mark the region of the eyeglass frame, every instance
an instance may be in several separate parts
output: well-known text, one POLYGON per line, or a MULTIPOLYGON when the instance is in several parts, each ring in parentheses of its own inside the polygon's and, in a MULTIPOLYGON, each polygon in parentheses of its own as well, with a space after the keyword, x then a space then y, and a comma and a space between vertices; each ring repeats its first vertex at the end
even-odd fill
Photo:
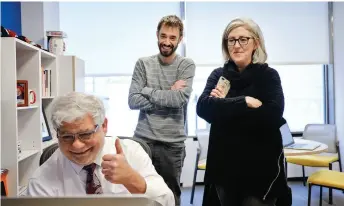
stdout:
POLYGON ((86 132, 82 132, 73 134, 69 134, 59 135, 59 131, 58 129, 56 130, 57 134, 56 133, 57 137, 57 138, 66 143, 73 143, 75 141, 76 135, 79 140, 79 141, 84 142, 85 142, 93 138, 93 136, 97 131, 99 129, 99 125, 97 124, 93 130, 86 132), (89 135, 89 138, 88 139, 84 139, 80 138, 80 135, 84 135, 82 134, 89 135), (65 136, 70 136, 74 138, 70 140, 70 141, 63 138, 63 137, 67 137, 65 136))
POLYGON ((227 40, 227 46, 231 46, 231 47, 235 46, 237 42, 239 42, 237 43, 241 46, 245 46, 248 45, 250 39, 257 39, 253 37, 247 37, 241 36, 243 37, 235 38, 229 38, 225 39, 227 40), (244 39, 243 38, 247 40, 247 43, 246 44, 242 44, 240 43, 240 39, 244 39), (229 44, 229 40, 234 40, 234 44, 232 45, 229 44))

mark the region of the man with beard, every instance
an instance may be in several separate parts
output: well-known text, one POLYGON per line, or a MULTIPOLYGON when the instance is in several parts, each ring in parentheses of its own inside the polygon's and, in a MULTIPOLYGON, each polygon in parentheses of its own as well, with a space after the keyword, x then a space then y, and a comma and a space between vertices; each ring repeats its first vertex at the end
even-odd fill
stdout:
POLYGON ((135 110, 140 110, 138 123, 133 137, 145 140, 152 150, 152 161, 157 171, 164 179, 167 184, 174 194, 177 206, 180 206, 180 197, 181 193, 180 182, 181 169, 182 169, 185 156, 185 140, 187 135, 185 130, 186 112, 187 104, 192 91, 192 85, 195 72, 195 65, 192 60, 181 56, 175 53, 179 44, 182 40, 183 36, 183 23, 178 17, 174 15, 162 17, 158 25, 156 34, 158 39, 158 45, 160 53, 155 55, 139 58, 135 65, 130 88, 128 102, 130 109, 135 110))

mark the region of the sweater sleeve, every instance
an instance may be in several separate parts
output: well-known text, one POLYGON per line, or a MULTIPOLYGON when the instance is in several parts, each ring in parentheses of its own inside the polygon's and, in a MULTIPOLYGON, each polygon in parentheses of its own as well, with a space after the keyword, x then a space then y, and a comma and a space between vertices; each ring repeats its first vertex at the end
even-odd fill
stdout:
POLYGON ((196 109, 197 115, 205 120, 209 123, 212 123, 218 119, 229 118, 235 117, 243 113, 247 110, 247 106, 245 96, 241 96, 229 98, 220 98, 210 97, 211 90, 215 88, 218 80, 220 77, 220 69, 215 69, 210 75, 207 80, 205 88, 198 100, 196 109))
POLYGON ((185 80, 186 82, 186 87, 182 89, 178 90, 162 90, 145 87, 142 89, 141 93, 152 103, 162 107, 176 108, 180 108, 184 106, 188 101, 190 97, 192 90, 193 79, 195 74, 195 65, 190 59, 190 63, 187 63, 184 69, 181 70, 181 74, 178 77, 179 80, 185 80))
POLYGON ((151 110, 156 108, 154 104, 149 101, 141 92, 141 91, 146 85, 146 78, 145 69, 140 59, 136 63, 134 70, 130 87, 129 91, 128 104, 130 109, 135 110, 151 110))
POLYGON ((277 71, 271 68, 269 68, 264 74, 262 80, 262 92, 264 95, 260 101, 262 101, 262 106, 258 108, 253 108, 248 109, 248 118, 256 124, 263 125, 273 125, 277 124, 280 125, 281 120, 283 116, 284 108, 284 96, 282 87, 280 77, 277 71))

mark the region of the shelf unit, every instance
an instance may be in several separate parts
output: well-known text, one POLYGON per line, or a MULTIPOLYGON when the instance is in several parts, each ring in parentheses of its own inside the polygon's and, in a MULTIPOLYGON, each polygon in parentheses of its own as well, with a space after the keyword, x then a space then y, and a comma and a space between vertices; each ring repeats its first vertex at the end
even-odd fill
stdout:
POLYGON ((47 52, 15 38, 1 37, 1 95, 1 113, 2 121, 6 116, 6 121, 1 122, 1 168, 5 168, 9 170, 8 177, 8 196, 19 196, 25 189, 28 179, 39 166, 39 159, 43 149, 56 142, 54 134, 53 139, 47 142, 42 142, 42 134, 41 117, 42 103, 51 101, 53 97, 58 95, 58 64, 57 57, 53 54, 47 52), (16 86, 17 80, 27 80, 29 89, 35 91, 36 95, 36 102, 32 105, 25 107, 17 107, 16 86), (42 67, 51 69, 51 95, 46 97, 42 97, 42 67), (21 152, 18 151, 18 142, 20 142, 21 148, 21 152))
MULTIPOLYGON (((2 71, 2 67, 1 67, 2 65, 0 64, 0 148, 2 148, 2 134, 1 130, 2 126, 1 119, 2 119, 1 110, 1 105, 2 101, 1 97, 2 93, 1 95, 2 91, 1 93, 2 83, 1 79, 2 71)), ((1 162, 1 157, 4 155, 1 151, 0 153, 0 160, 1 162)), ((0 63, 1 63, 2 56, 0 54, 0 63)), ((1 47, 1 43, 0 41, 0 45, 1 47)))
MULTIPOLYGON (((68 55, 59 55, 56 57, 57 63, 57 74, 52 71, 52 75, 57 75, 57 93, 55 90, 50 97, 42 97, 43 108, 47 111, 49 111, 49 106, 55 96, 60 95, 64 95, 69 92, 76 91, 80 92, 84 92, 85 84, 85 62, 81 59, 76 56, 68 55)), ((56 142, 56 138, 51 141, 45 142, 43 144, 43 149, 47 148, 47 147, 56 142)), ((52 128, 52 124, 49 119, 48 122, 53 137, 56 137, 56 132, 52 128)))
POLYGON ((59 67, 59 79, 58 83, 59 95, 63 95, 69 92, 76 91, 80 92, 84 92, 85 90, 85 61, 75 56, 64 55, 66 56, 59 55, 58 57, 57 55, 59 67))

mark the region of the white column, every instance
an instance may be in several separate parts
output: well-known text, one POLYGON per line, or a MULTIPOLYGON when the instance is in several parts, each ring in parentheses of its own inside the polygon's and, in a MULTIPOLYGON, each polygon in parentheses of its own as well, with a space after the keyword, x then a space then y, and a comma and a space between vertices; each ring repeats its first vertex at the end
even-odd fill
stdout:
POLYGON ((41 45, 46 49, 47 45, 46 31, 51 30, 60 30, 59 6, 59 2, 21 2, 21 11, 22 31, 22 35, 37 43, 41 45))
POLYGON ((335 122, 337 126, 337 133, 339 141, 341 141, 341 155, 343 164, 344 152, 344 94, 343 90, 344 86, 344 60, 343 56, 344 52, 344 21, 343 23, 344 17, 344 2, 334 2, 333 10, 334 22, 334 66, 335 100, 335 122))

